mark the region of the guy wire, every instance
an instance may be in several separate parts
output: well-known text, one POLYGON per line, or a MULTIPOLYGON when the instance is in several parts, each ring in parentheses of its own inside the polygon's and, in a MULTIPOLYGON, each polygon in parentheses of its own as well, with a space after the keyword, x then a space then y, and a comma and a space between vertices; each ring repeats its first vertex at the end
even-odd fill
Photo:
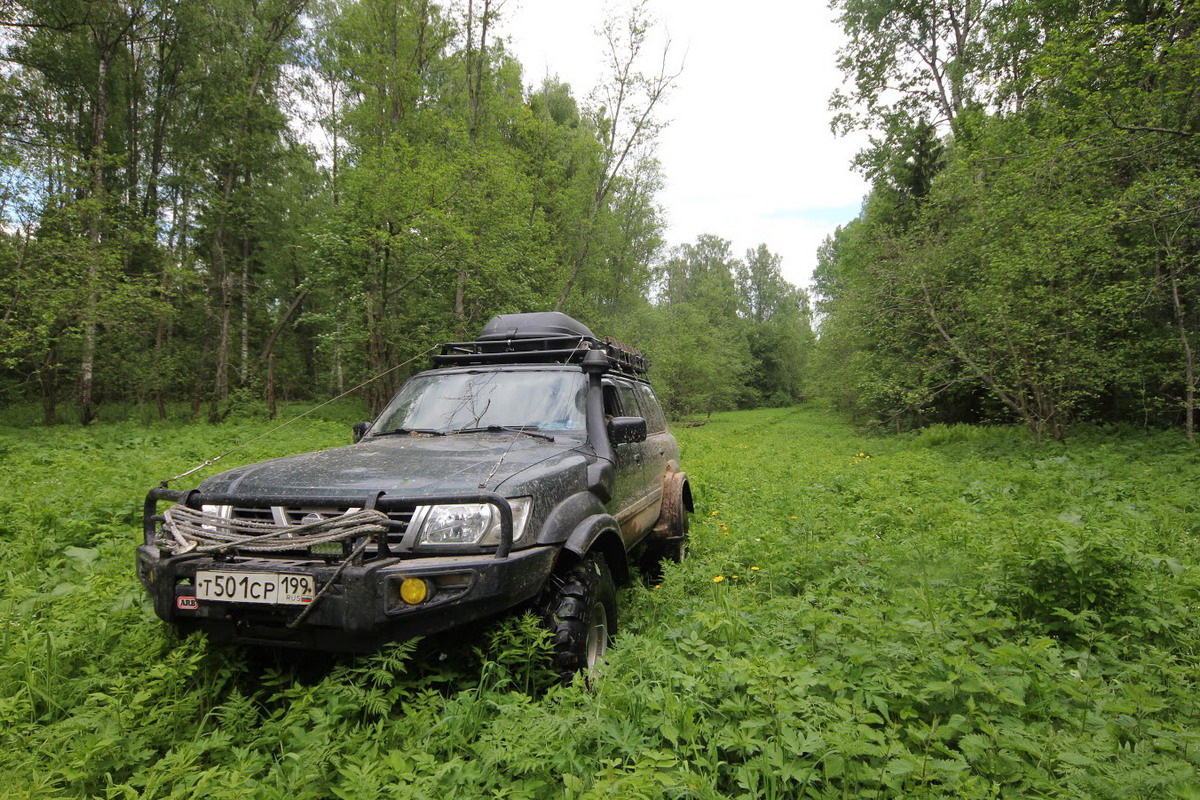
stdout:
POLYGON ((266 437, 300 419, 382 378, 390 373, 408 365, 438 349, 441 345, 437 344, 405 361, 386 370, 328 400, 321 403, 251 439, 245 441, 218 456, 208 459, 189 470, 161 482, 160 487, 166 489, 170 483, 177 481, 216 463, 231 454, 238 451, 255 442, 266 437))

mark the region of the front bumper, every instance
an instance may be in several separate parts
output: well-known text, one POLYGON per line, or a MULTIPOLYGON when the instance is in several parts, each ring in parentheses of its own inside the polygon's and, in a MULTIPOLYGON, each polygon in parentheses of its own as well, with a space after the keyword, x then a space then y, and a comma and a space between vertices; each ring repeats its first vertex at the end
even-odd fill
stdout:
POLYGON ((239 553, 235 546, 222 555, 194 551, 175 555, 159 546, 157 502, 164 499, 193 506, 251 501, 257 507, 289 506, 312 502, 312 498, 280 497, 247 498, 156 489, 147 494, 144 519, 144 543, 137 550, 138 576, 153 599, 156 615, 185 632, 205 630, 213 641, 340 651, 370 651, 386 641, 436 633, 507 611, 536 597, 550 574, 560 548, 546 545, 512 551, 512 511, 506 499, 493 494, 423 496, 419 498, 388 497, 381 493, 371 497, 323 497, 321 503, 339 507, 374 508, 386 512, 412 506, 414 502, 489 502, 499 510, 502 522, 501 541, 492 553, 418 554, 407 548, 402 534, 373 533, 371 557, 345 563, 333 563, 305 552, 286 556, 239 553), (315 582, 317 599, 308 606, 203 600, 196 597, 196 571, 207 571, 311 575, 315 582), (428 595, 416 605, 403 601, 399 587, 408 577, 424 580, 428 595))
POLYGON ((153 598, 156 614, 185 632, 205 630, 214 641, 341 651, 363 651, 375 649, 383 642, 436 633, 506 611, 535 597, 550 573, 559 550, 556 546, 537 547, 511 552, 504 560, 489 556, 452 556, 378 560, 361 566, 347 565, 335 582, 309 611, 298 626, 289 627, 308 606, 206 601, 197 601, 194 581, 197 570, 268 572, 313 575, 318 591, 332 579, 338 567, 318 562, 250 558, 222 559, 193 554, 163 557, 155 545, 138 547, 138 574, 153 598), (427 599, 411 606, 400 597, 400 584, 409 577, 424 579, 430 590, 427 599))

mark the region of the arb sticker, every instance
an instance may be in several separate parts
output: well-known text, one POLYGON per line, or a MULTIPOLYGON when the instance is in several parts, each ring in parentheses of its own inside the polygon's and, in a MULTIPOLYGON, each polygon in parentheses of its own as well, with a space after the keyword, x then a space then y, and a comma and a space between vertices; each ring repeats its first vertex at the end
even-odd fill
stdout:
POLYGON ((198 603, 196 598, 192 596, 179 596, 176 600, 177 608, 181 610, 198 610, 198 603))

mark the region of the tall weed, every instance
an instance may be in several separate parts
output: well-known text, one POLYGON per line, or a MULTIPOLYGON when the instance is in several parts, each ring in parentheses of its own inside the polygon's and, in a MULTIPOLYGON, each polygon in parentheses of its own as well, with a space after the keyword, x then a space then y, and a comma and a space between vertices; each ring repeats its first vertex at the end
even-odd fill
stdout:
POLYGON ((393 645, 370 657, 338 658, 211 647, 199 635, 180 642, 149 611, 131 567, 144 489, 240 443, 251 442, 210 469, 347 441, 356 410, 331 408, 320 420, 307 418, 254 442, 272 423, 244 417, 218 426, 108 422, 85 429, 0 428, 0 784, 10 796, 361 798, 365 797, 652 798, 941 797, 1194 797, 1200 749, 1200 637, 1193 616, 1200 599, 1200 472, 1193 448, 1165 434, 1081 429, 1067 445, 1034 442, 1017 428, 949 428, 884 438, 857 433, 818 406, 717 415, 706 426, 678 430, 697 501, 691 557, 650 587, 636 582, 621 591, 622 632, 594 679, 562 687, 540 664, 545 642, 532 617, 511 616, 479 631, 393 645))

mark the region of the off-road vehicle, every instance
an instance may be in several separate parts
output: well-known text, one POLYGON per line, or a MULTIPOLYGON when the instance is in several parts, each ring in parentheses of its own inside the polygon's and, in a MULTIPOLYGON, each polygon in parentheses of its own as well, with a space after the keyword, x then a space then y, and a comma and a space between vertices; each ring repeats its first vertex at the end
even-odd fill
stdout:
POLYGON ((647 362, 636 350, 597 337, 583 324, 558 312, 495 316, 475 341, 446 343, 432 368, 409 379, 373 423, 359 423, 351 445, 238 467, 207 479, 190 492, 155 488, 145 498, 144 543, 138 549, 138 575, 153 597, 156 613, 183 633, 203 629, 213 641, 328 650, 371 650, 383 642, 459 628, 512 609, 534 608, 551 633, 556 668, 564 675, 594 665, 617 630, 615 584, 630 578, 630 562, 640 559, 644 570, 683 556, 692 501, 687 475, 679 469, 677 444, 645 375, 647 362), (175 501, 160 514, 159 501, 175 501))

